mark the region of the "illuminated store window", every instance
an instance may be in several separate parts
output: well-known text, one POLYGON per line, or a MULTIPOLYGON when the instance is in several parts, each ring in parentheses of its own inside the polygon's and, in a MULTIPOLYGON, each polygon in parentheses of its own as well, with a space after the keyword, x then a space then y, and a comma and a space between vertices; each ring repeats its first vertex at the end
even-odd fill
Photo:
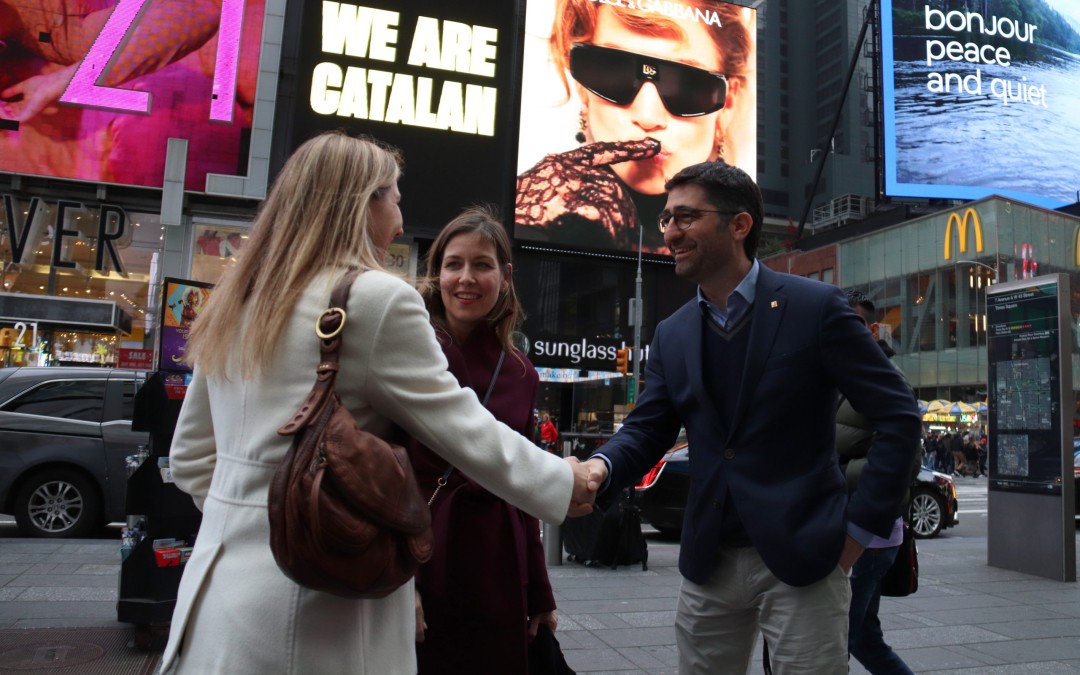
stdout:
POLYGON ((212 284, 218 283, 225 270, 236 262, 236 256, 248 239, 248 227, 244 225, 197 224, 195 228, 195 239, 191 279, 212 284))
POLYGON ((130 319, 118 322, 125 329, 103 334, 100 326, 80 329, 77 321, 70 321, 63 335, 44 325, 35 325, 30 318, 22 322, 0 322, 0 330, 10 328, 18 334, 6 345, 0 337, 0 359, 3 365, 69 363, 112 365, 119 346, 140 347, 145 339, 151 277, 163 254, 165 230, 157 215, 127 211, 115 205, 87 205, 63 201, 23 200, 5 196, 4 209, 0 209, 0 265, 2 269, 2 293, 59 297, 90 301, 112 302, 130 319), (24 358, 23 350, 36 353, 33 359, 24 358), (14 216, 15 223, 7 223, 9 213, 14 216))

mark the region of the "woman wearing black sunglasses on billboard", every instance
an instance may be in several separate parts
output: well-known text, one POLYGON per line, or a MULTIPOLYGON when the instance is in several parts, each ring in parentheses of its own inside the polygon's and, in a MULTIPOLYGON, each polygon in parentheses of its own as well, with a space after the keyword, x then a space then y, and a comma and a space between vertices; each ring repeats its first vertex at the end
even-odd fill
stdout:
MULTIPOLYGON (((685 166, 721 157, 732 163, 735 149, 725 133, 747 81, 753 47, 741 7, 714 0, 689 0, 678 14, 670 11, 672 4, 644 0, 607 4, 589 0, 557 0, 550 44, 551 56, 569 96, 573 90, 581 104, 577 140, 581 148, 547 156, 519 177, 516 211, 517 236, 579 246, 631 250, 637 247, 639 225, 648 224, 664 205, 664 182, 685 166)), ((642 246, 645 252, 668 253, 659 231, 646 226, 642 246)))

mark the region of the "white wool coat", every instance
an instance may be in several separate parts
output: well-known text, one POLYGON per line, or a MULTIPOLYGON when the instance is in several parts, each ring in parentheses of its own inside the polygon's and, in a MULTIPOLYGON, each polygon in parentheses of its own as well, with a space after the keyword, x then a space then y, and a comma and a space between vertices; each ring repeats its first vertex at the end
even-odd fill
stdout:
MULTIPOLYGON (((413 583, 380 600, 349 600, 300 587, 285 577, 275 563, 268 544, 267 485, 292 441, 276 431, 296 411, 313 385, 319 357, 314 327, 341 272, 321 274, 304 292, 287 326, 265 326, 266 331, 284 331, 277 355, 260 376, 252 379, 203 377, 197 370, 186 395, 170 454, 175 483, 192 496, 203 511, 203 522, 181 582, 161 671, 168 673, 301 674, 415 674, 413 583)), ((359 275, 350 292, 337 390, 364 429, 380 435, 395 423, 497 495, 542 520, 558 523, 567 515, 574 475, 567 463, 537 448, 516 432, 497 422, 479 402, 472 390, 459 388, 435 339, 422 299, 408 283, 388 273, 369 271, 359 275)))

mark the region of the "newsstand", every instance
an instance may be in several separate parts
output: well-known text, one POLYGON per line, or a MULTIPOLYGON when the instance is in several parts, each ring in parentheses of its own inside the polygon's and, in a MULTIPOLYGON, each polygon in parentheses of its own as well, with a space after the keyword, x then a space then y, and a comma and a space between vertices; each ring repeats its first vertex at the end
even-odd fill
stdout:
POLYGON ((167 634, 176 601, 181 574, 203 517, 191 497, 173 485, 168 461, 171 442, 186 390, 184 373, 157 371, 146 382, 136 396, 132 429, 150 432, 149 448, 139 457, 130 458, 126 503, 127 524, 122 537, 122 558, 116 619, 136 625, 136 646, 148 650, 167 634))

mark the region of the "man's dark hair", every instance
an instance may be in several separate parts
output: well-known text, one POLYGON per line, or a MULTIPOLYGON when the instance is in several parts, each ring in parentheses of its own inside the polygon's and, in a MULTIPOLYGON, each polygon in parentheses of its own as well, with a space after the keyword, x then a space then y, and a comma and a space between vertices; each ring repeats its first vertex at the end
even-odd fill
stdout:
POLYGON ((666 192, 678 186, 691 184, 702 186, 708 199, 718 210, 739 212, 744 211, 750 214, 753 220, 752 226, 744 242, 744 250, 750 261, 755 258, 760 239, 763 219, 763 202, 759 188, 750 176, 740 169, 719 160, 692 165, 684 168, 665 183, 666 192))
POLYGON ((854 290, 848 290, 846 293, 848 299, 849 305, 853 308, 859 307, 871 314, 875 311, 875 306, 871 300, 866 295, 860 291, 854 290))

